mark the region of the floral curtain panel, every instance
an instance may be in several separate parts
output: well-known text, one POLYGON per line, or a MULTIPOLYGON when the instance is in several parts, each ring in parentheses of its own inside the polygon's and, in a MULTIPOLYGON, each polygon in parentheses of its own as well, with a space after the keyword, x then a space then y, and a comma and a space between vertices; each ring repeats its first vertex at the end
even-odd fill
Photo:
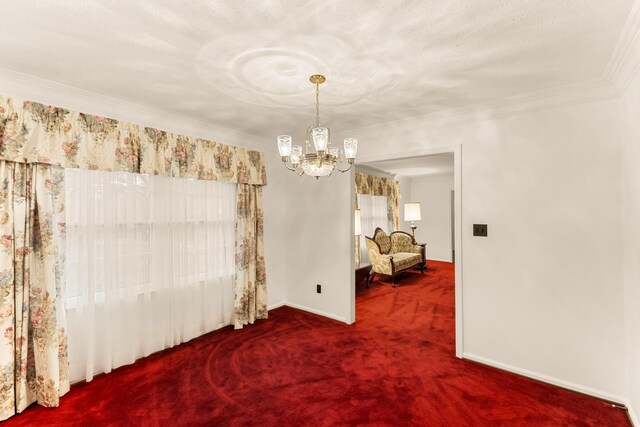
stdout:
POLYGON ((0 161, 0 326, 3 336, 0 346, 0 368, 2 372, 0 388, 0 420, 4 420, 35 402, 45 406, 57 406, 61 395, 69 390, 65 313, 62 299, 64 283, 64 190, 62 169, 45 165, 29 165, 12 162, 0 161))
POLYGON ((63 168, 71 168, 138 173, 205 180, 216 180, 238 184, 238 195, 243 197, 243 202, 238 201, 238 222, 236 226, 236 289, 234 313, 236 328, 267 316, 267 303, 262 234, 262 185, 266 185, 266 170, 262 152, 176 134, 103 117, 76 112, 62 108, 0 96, 0 153, 2 194, 0 200, 0 250, 4 251, 0 264, 0 327, 4 328, 4 342, 0 347, 0 366, 3 370, 3 383, 0 392, 0 420, 8 417, 35 401, 46 406, 57 406, 59 396, 68 390, 66 339, 61 293, 64 282, 59 259, 65 252, 51 237, 64 232, 64 220, 57 222, 63 210, 55 194, 64 194, 63 182, 54 176, 63 168))
POLYGON ((367 174, 360 172, 356 172, 355 177, 356 194, 361 194, 377 196, 383 196, 387 197, 387 206, 388 218, 392 225, 394 230, 398 230, 399 226, 399 209, 400 187, 400 183, 392 179, 367 174))
POLYGON ((263 235, 262 187, 243 184, 239 184, 237 195, 236 251, 236 269, 235 300, 233 318, 235 329, 241 329, 244 325, 253 324, 256 319, 266 319, 268 314, 263 235))
POLYGON ((262 152, 221 144, 213 141, 189 137, 103 117, 80 113, 57 107, 0 96, 0 159, 22 163, 42 163, 64 167, 97 170, 135 172, 149 174, 257 185, 266 185, 266 171, 262 152))

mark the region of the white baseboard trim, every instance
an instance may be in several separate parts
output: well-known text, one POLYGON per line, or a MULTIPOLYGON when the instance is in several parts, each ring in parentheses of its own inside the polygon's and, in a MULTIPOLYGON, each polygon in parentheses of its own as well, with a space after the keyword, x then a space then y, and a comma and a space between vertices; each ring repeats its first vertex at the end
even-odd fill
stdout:
POLYGON ((270 306, 268 306, 268 311, 270 311, 272 310, 280 307, 286 305, 285 301, 281 301, 279 302, 274 304, 270 306))
POLYGON ((634 427, 640 427, 640 421, 638 418, 629 401, 627 401, 626 404, 627 409, 629 417, 634 427))
POLYGON ((447 259, 431 258, 426 258, 428 259, 426 261, 428 266, 429 261, 444 262, 448 263, 452 263, 451 259, 447 259))
POLYGON ((346 319, 343 317, 321 311, 297 304, 286 301, 281 305, 285 305, 297 309, 308 312, 325 317, 345 323, 347 323, 346 319))
POLYGON ((570 382, 546 375, 509 365, 479 356, 464 352, 461 358, 466 359, 507 371, 536 380, 563 388, 609 401, 618 405, 628 407, 626 404, 627 400, 622 397, 570 382))

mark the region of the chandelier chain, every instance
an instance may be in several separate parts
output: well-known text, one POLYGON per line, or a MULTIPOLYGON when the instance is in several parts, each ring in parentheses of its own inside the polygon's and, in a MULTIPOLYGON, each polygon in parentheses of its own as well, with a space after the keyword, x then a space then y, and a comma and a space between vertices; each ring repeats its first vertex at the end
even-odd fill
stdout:
POLYGON ((319 115, 320 117, 319 108, 319 84, 320 83, 316 82, 316 127, 318 127, 320 126, 319 115))

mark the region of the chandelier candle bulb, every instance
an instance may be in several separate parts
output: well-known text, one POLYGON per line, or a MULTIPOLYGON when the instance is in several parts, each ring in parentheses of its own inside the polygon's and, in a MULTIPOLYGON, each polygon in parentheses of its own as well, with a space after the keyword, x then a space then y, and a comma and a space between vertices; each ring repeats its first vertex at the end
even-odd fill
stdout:
POLYGON ((320 156, 322 154, 326 151, 328 143, 328 128, 324 127, 315 127, 312 131, 313 142, 316 150, 320 156))
POLYGON ((344 153, 349 166, 344 170, 337 167, 338 163, 343 161, 339 147, 331 147, 330 128, 320 126, 319 101, 319 85, 326 81, 324 76, 318 74, 310 76, 309 81, 316 86, 316 111, 315 124, 307 127, 305 140, 306 144, 306 150, 303 154, 303 147, 299 145, 292 146, 291 135, 281 135, 277 137, 278 149, 282 160, 286 168, 294 172, 300 176, 306 174, 318 178, 322 176, 330 176, 335 169, 341 172, 348 172, 354 163, 357 150, 358 140, 354 138, 345 138, 344 143, 344 153), (316 151, 312 151, 311 142, 312 143, 316 151))
POLYGON ((278 147, 280 155, 283 159, 283 161, 287 161, 291 153, 291 148, 292 140, 291 136, 287 135, 281 135, 277 137, 278 147), (287 160, 284 160, 286 156, 287 160))
POLYGON ((297 145, 296 145, 292 147, 291 157, 290 155, 292 165, 295 169, 296 168, 300 165, 300 161, 302 154, 302 147, 297 145))
POLYGON ((356 138, 350 137, 344 139, 344 149, 345 157, 352 163, 353 159, 355 159, 357 152, 358 143, 358 139, 356 138))

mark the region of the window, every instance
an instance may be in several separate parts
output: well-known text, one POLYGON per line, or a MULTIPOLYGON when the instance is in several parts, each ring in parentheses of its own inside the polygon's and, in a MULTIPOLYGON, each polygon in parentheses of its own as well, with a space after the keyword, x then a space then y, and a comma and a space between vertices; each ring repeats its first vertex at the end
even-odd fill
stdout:
POLYGON ((372 237, 376 228, 379 227, 389 234, 392 228, 388 213, 388 200, 386 196, 377 196, 357 194, 358 202, 358 206, 361 211, 361 224, 362 234, 360 238, 360 249, 361 265, 365 265, 370 263, 368 252, 366 245, 365 236, 372 237))
POLYGON ((200 181, 138 174, 67 169, 65 173, 67 224, 66 253, 66 300, 71 380, 91 379, 93 375, 134 361, 138 358, 188 340, 230 323, 233 301, 235 234, 235 211, 236 185, 214 181, 200 181))

